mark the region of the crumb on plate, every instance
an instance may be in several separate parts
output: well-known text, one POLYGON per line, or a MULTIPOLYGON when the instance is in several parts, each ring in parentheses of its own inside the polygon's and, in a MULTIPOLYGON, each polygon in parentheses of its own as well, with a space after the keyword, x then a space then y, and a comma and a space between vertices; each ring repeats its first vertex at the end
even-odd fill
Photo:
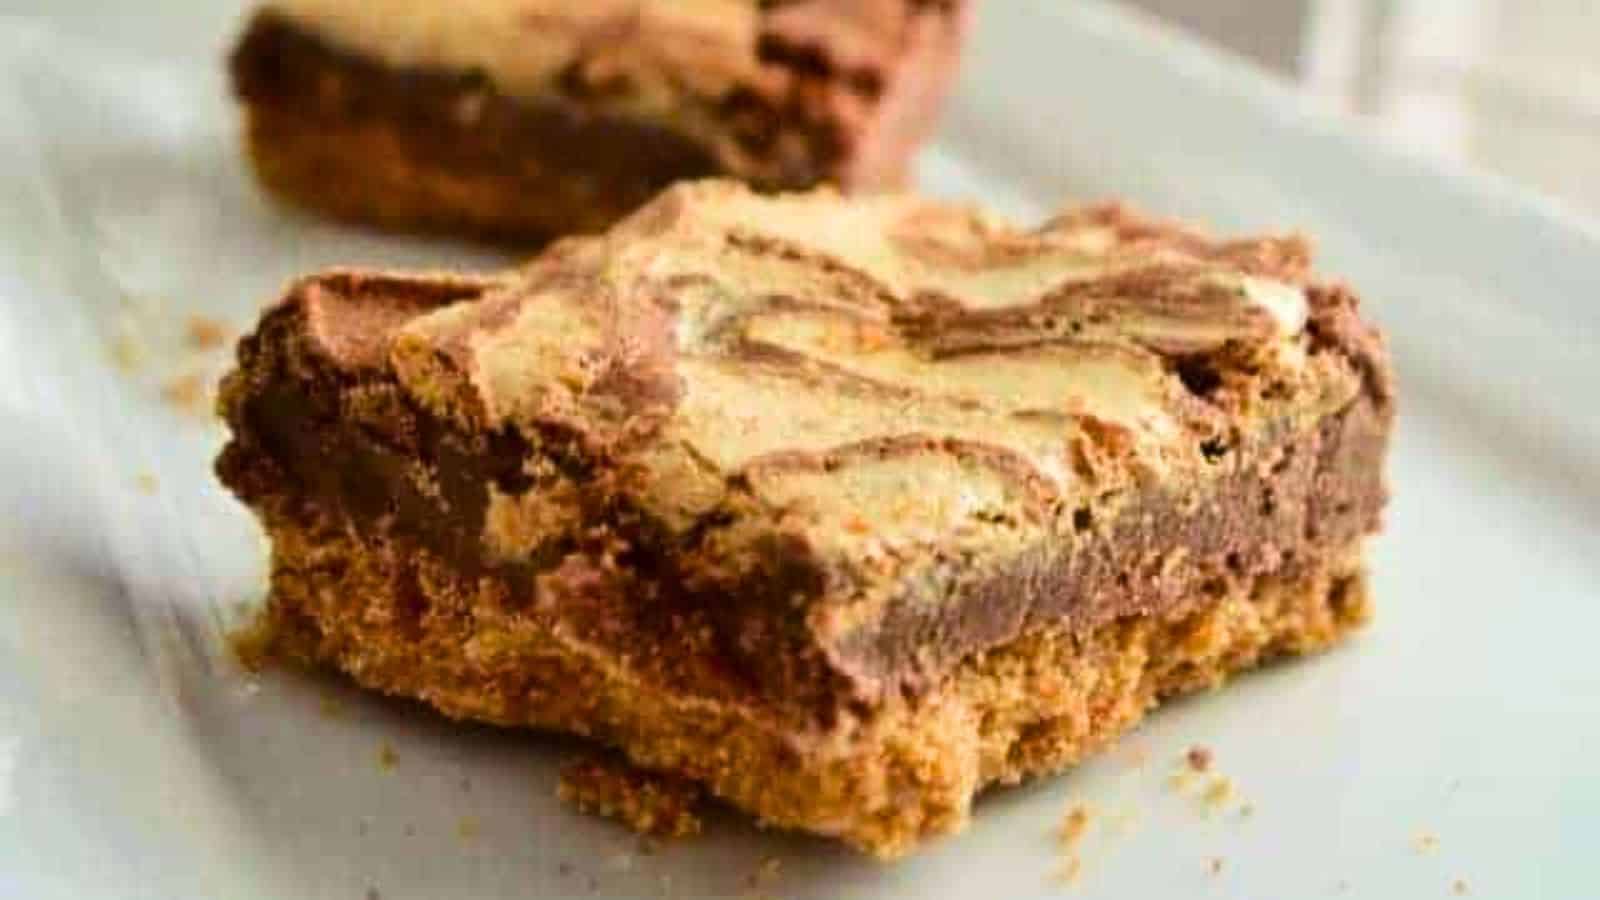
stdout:
POLYGON ((1064 849, 1071 849, 1078 843, 1086 832, 1090 824, 1091 814, 1090 808, 1085 804, 1079 803, 1072 806, 1067 812, 1059 824, 1057 835, 1060 846, 1064 849))
POLYGON ((1233 799, 1236 793, 1236 787, 1232 779, 1224 775, 1214 775, 1206 786, 1202 795, 1202 799, 1208 811, 1219 811, 1227 806, 1233 799))
POLYGON ((132 336, 122 333, 111 340, 109 348, 110 357, 114 366, 121 372, 125 374, 130 374, 138 370, 142 365, 145 354, 142 345, 132 336))
POLYGON ((225 324, 209 317, 193 314, 187 321, 185 329, 185 339, 190 348, 197 350, 209 350, 217 348, 225 344, 231 333, 225 324))
POLYGON ((200 417, 206 416, 210 413, 209 400, 209 389, 206 381, 202 375, 192 372, 179 375, 166 382, 161 389, 162 400, 168 405, 181 412, 200 417))
POLYGON ((761 887, 770 885, 777 880, 781 872, 782 860, 775 856, 766 856, 762 861, 751 878, 752 886, 761 887))
POLYGON ((1081 858, 1074 853, 1066 857, 1054 873, 1054 880, 1063 885, 1075 884, 1081 875, 1082 867, 1081 858))

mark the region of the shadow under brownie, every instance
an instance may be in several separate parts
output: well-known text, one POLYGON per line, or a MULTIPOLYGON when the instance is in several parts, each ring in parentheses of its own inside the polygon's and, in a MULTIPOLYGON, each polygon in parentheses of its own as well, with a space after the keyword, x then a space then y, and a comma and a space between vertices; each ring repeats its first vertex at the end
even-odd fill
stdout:
POLYGON ((847 202, 827 192, 766 199, 725 181, 675 187, 606 235, 560 242, 523 270, 487 278, 336 272, 301 280, 244 343, 222 400, 234 436, 218 463, 223 480, 257 511, 274 542, 270 617, 278 651, 467 719, 576 732, 617 748, 638 766, 677 774, 771 823, 822 833, 889 857, 962 826, 981 788, 1063 768, 1115 738, 1162 698, 1206 686, 1268 658, 1326 647, 1368 617, 1361 544, 1378 527, 1393 390, 1381 345, 1347 290, 1312 279, 1306 246, 1296 238, 1224 241, 1106 207, 1078 210, 1026 231, 969 210, 900 196, 847 202))

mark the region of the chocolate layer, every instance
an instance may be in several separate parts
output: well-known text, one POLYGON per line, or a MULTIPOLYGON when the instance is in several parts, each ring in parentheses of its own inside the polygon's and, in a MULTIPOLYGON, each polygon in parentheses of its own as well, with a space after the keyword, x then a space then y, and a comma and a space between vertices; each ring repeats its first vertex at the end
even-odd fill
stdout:
POLYGON ((814 645, 802 619, 782 615, 798 596, 816 596, 829 580, 801 548, 774 540, 765 558, 733 581, 708 581, 693 567, 706 550, 695 537, 677 541, 622 499, 589 482, 570 506, 575 522, 598 522, 595 533, 556 533, 524 560, 512 563, 487 557, 483 545, 489 489, 525 490, 526 443, 508 435, 469 437, 405 402, 401 393, 380 383, 344 384, 325 370, 306 390, 277 380, 229 414, 243 440, 231 444, 220 465, 223 479, 254 504, 286 492, 342 512, 359 529, 379 523, 428 547, 463 573, 491 573, 530 593, 538 573, 552 570, 586 538, 589 550, 618 549, 636 566, 648 559, 652 576, 668 579, 658 600, 681 610, 702 609, 721 627, 722 646, 760 683, 824 707, 852 683, 896 684, 915 693, 972 651, 1002 645, 1040 627, 1092 628, 1128 616, 1161 615, 1199 595, 1217 596, 1268 573, 1291 578, 1378 527, 1386 496, 1381 465, 1388 425, 1371 398, 1363 398, 1311 430, 1236 451, 1247 461, 1238 471, 1196 490, 1165 486, 1144 491, 1108 524, 1096 524, 1085 506, 1081 533, 1004 563, 1000 570, 947 596, 913 589, 898 594, 882 616, 824 649, 814 645), (352 413, 352 394, 369 404, 378 395, 405 414, 377 419, 352 413), (418 484, 418 467, 439 474, 436 490, 418 484))
MULTIPOLYGON (((844 673, 855 683, 897 684, 919 692, 958 661, 976 650, 999 646, 1042 627, 1092 628, 1122 617, 1164 614, 1197 595, 1219 597, 1231 588, 1270 573, 1290 578, 1380 526, 1380 515, 1387 498, 1381 464, 1387 441, 1387 424, 1372 402, 1364 398, 1310 430, 1239 449, 1244 463, 1238 471, 1201 486, 1167 486, 1140 491, 1106 526, 1095 526, 1086 506, 1084 530, 1054 546, 1043 546, 1000 565, 999 571, 942 596, 912 589, 897 594, 879 619, 848 632, 825 652, 828 667, 844 673)), ((797 633, 772 634, 771 617, 734 617, 742 658, 768 669, 774 680, 795 680, 803 673, 770 649, 797 633)), ((728 589, 765 594, 770 580, 758 579, 728 589)), ((775 581, 793 590, 795 580, 775 581)), ((794 647, 799 659, 810 648, 794 647)), ((780 570, 793 561, 771 563, 780 570)))
MULTIPOLYGON (((276 308, 239 347, 240 369, 224 392, 225 414, 237 433, 218 464, 223 480, 250 503, 265 503, 288 495, 335 509, 359 528, 385 522, 470 573, 495 568, 484 556, 482 538, 490 485, 525 488, 523 469, 531 449, 514 435, 465 434, 417 407, 384 371, 382 351, 366 366, 366 353, 354 348, 336 363, 322 352, 328 345, 311 336, 321 322, 330 336, 360 335, 385 352, 394 332, 407 321, 453 302, 476 300, 494 284, 488 280, 437 281, 342 273, 302 284, 296 300, 276 308)), ((502 574, 512 575, 540 569, 536 566, 502 567, 502 574)))

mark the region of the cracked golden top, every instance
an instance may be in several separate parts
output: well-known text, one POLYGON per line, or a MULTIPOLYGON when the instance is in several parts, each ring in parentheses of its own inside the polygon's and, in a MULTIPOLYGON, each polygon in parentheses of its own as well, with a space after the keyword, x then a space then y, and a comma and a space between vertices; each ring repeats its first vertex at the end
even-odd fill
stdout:
POLYGON ((1253 369, 1252 380, 1304 384, 1305 248, 1296 238, 1217 243, 1100 208, 1069 214, 1027 231, 965 208, 901 195, 847 202, 826 191, 769 199, 725 181, 675 188, 605 236, 564 242, 480 301, 441 310, 411 322, 395 336, 390 353, 401 383, 437 413, 489 429, 557 426, 641 463, 639 497, 665 520, 684 525, 718 505, 735 481, 772 509, 835 523, 871 511, 875 538, 918 529, 942 532, 964 520, 1043 524, 1081 485, 1097 445, 1146 468, 1203 465, 1202 440, 1227 427, 1224 416, 1184 385, 1183 362, 1253 369), (885 492, 899 497, 888 507, 866 499, 885 492))

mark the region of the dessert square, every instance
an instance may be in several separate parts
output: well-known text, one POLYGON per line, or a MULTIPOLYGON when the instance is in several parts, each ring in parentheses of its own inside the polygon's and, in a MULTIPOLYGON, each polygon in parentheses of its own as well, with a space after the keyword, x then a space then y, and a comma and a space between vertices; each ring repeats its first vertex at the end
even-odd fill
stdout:
POLYGON ((767 190, 804 188, 824 182, 859 191, 899 185, 952 80, 967 13, 965 0, 789 0, 478 0, 440 4, 431 0, 271 0, 257 12, 231 58, 233 83, 245 110, 248 151, 261 182, 275 195, 337 218, 400 229, 444 232, 526 243, 603 229, 677 180, 717 175, 733 176, 767 190))
POLYGON ((242 343, 220 400, 233 436, 217 463, 221 479, 258 514, 274 545, 268 616, 277 651, 463 719, 578 733, 622 752, 634 765, 686 779, 771 824, 816 832, 888 858, 964 826, 979 790, 1068 767, 1111 742, 1159 702, 1276 657, 1327 648, 1369 616, 1362 545, 1379 528, 1394 391, 1384 348, 1347 288, 1312 275, 1308 245, 1298 237, 1224 240, 1108 206, 1072 210, 1027 230, 972 209, 901 195, 848 200, 829 190, 770 197, 729 181, 678 185, 603 235, 564 240, 521 269, 489 277, 334 271, 299 280, 242 343))

